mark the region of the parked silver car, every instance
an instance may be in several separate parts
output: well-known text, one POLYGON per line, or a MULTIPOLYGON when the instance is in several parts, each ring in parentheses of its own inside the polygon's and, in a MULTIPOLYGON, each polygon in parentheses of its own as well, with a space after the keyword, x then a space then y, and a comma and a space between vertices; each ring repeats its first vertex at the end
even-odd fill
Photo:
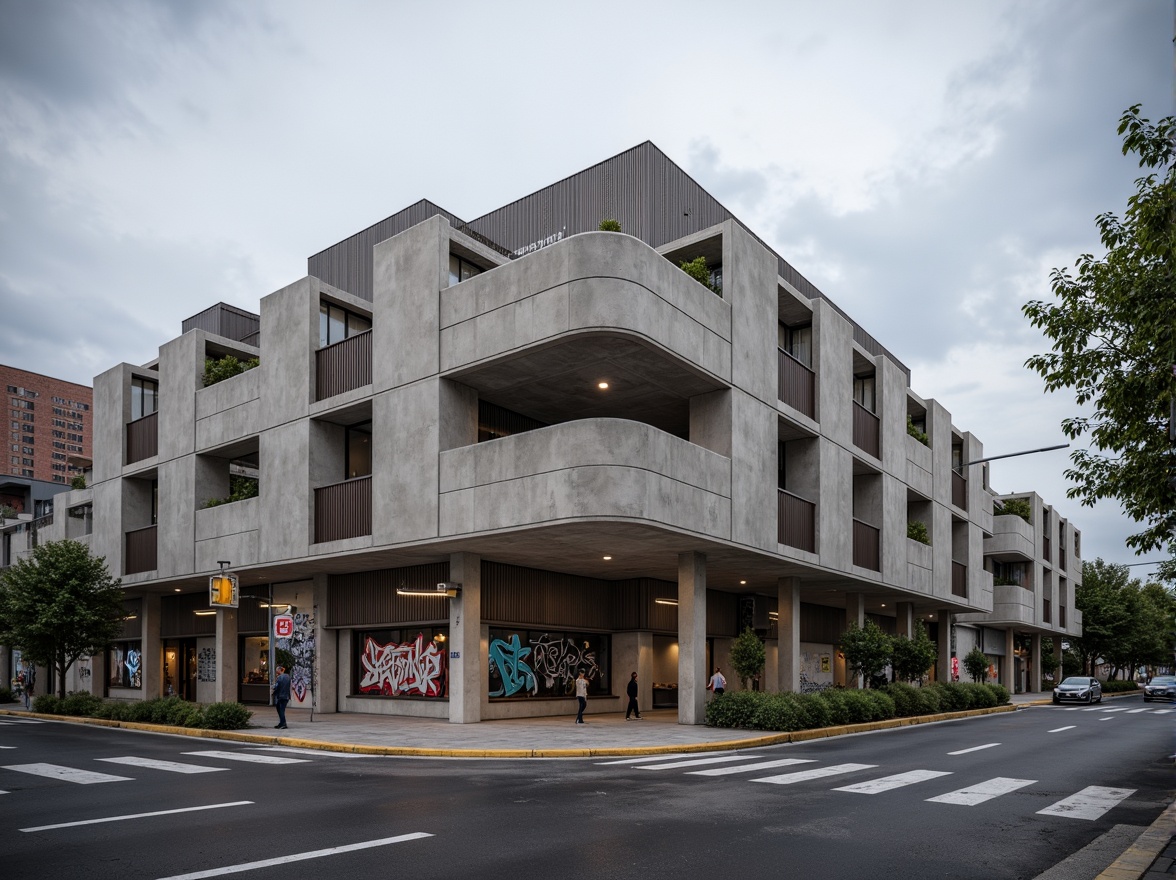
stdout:
POLYGON ((1053 691, 1053 703, 1070 702, 1101 703, 1102 699, 1102 692, 1101 685, 1097 679, 1084 676, 1071 676, 1064 679, 1053 691))
POLYGON ((1161 700, 1176 701, 1176 676, 1154 676, 1144 687, 1144 701, 1149 702, 1155 700, 1161 700))

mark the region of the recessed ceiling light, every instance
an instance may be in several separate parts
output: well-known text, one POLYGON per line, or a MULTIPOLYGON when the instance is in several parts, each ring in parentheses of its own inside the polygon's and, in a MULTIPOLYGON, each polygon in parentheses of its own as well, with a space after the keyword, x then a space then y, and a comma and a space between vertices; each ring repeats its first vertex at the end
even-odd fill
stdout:
POLYGON ((174 592, 181 592, 181 588, 174 588, 174 592))
POLYGON ((882 602, 881 607, 885 608, 887 604, 883 603, 882 602))
POLYGON ((606 555, 601 558, 606 561, 610 561, 613 557, 609 555, 606 555))
POLYGON ((745 580, 740 580, 740 584, 742 585, 746 585, 747 581, 745 580))
POLYGON ((609 387, 609 383, 605 381, 601 381, 597 383, 598 389, 603 390, 607 390, 609 387))

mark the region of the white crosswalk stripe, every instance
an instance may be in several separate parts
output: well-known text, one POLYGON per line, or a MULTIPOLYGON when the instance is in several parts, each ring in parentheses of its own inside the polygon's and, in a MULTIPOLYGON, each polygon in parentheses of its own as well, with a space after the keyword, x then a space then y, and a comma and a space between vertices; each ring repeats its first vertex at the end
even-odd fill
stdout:
POLYGON ((45 763, 32 763, 28 764, 7 765, 0 769, 4 769, 79 784, 93 784, 123 781, 133 781, 132 778, 82 770, 65 766, 45 763))
POLYGON ((1106 714, 1113 713, 1124 712, 1128 711, 1128 707, 1119 707, 1115 708, 1108 708, 1103 710, 1106 714))
POLYGON ((1096 820, 1123 800, 1135 793, 1135 789, 1125 789, 1090 786, 1075 794, 1037 812, 1041 815, 1051 815, 1077 819, 1096 820))
POLYGON ((790 784, 874 768, 878 765, 847 763, 832 766, 761 778, 750 780, 754 782, 776 784, 790 784))
POLYGON ((599 766, 629 765, 633 764, 648 763, 655 760, 669 760, 689 757, 696 753, 676 753, 659 755, 628 758, 603 762, 594 762, 599 766))
POLYGON ((916 770, 833 789, 835 791, 840 791, 864 794, 876 794, 952 774, 946 771, 916 770))
POLYGON ((222 767, 212 767, 176 762, 131 756, 102 758, 96 760, 105 762, 187 774, 194 774, 225 771, 229 768, 222 767))
POLYGON ((718 776, 750 772, 806 763, 815 763, 810 759, 794 759, 790 758, 752 763, 748 765, 728 766, 695 771, 689 771, 687 775, 718 776))
POLYGON ((973 806, 1035 783, 1037 780, 1029 780, 1001 777, 997 777, 976 785, 970 786, 935 797, 925 799, 929 802, 973 806))
POLYGON ((692 759, 660 764, 638 766, 634 769, 649 770, 664 770, 698 766, 709 764, 737 761, 759 758, 761 756, 751 755, 728 755, 724 756, 692 759))
POLYGON ((1168 714, 1175 710, 1169 709, 1163 709, 1161 710, 1154 710, 1154 714, 1160 715, 1168 714))
POLYGON ((306 763, 308 759, 282 757, 271 755, 262 755, 240 752, 213 750, 185 752, 183 754, 192 756, 264 764, 281 764, 306 763))

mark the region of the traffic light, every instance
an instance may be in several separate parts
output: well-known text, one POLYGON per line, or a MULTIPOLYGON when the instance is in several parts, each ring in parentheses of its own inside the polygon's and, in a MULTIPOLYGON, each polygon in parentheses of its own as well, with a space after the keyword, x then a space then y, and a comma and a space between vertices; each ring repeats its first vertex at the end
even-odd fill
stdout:
POLYGON ((222 574, 211 576, 209 584, 210 594, 210 606, 237 607, 238 603, 237 588, 237 578, 233 575, 222 574))

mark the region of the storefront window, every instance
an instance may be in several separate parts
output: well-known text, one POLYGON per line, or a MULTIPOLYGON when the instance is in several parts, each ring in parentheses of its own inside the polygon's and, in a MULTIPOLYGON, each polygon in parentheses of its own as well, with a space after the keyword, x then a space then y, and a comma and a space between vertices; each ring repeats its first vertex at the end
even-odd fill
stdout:
POLYGON ((107 667, 109 671, 108 683, 109 687, 128 688, 142 688, 142 661, 141 640, 117 642, 107 653, 107 667))
POLYGON ((242 684, 260 684, 269 685, 269 639, 265 636, 243 637, 241 656, 242 684))
POLYGON ((421 697, 448 698, 447 626, 355 632, 353 641, 355 658, 353 679, 357 694, 388 697, 421 697))
POLYGON ((611 694, 609 635, 525 630, 491 629, 489 649, 489 694, 491 698, 567 697, 575 693, 574 683, 581 669, 589 681, 589 696, 611 694))

